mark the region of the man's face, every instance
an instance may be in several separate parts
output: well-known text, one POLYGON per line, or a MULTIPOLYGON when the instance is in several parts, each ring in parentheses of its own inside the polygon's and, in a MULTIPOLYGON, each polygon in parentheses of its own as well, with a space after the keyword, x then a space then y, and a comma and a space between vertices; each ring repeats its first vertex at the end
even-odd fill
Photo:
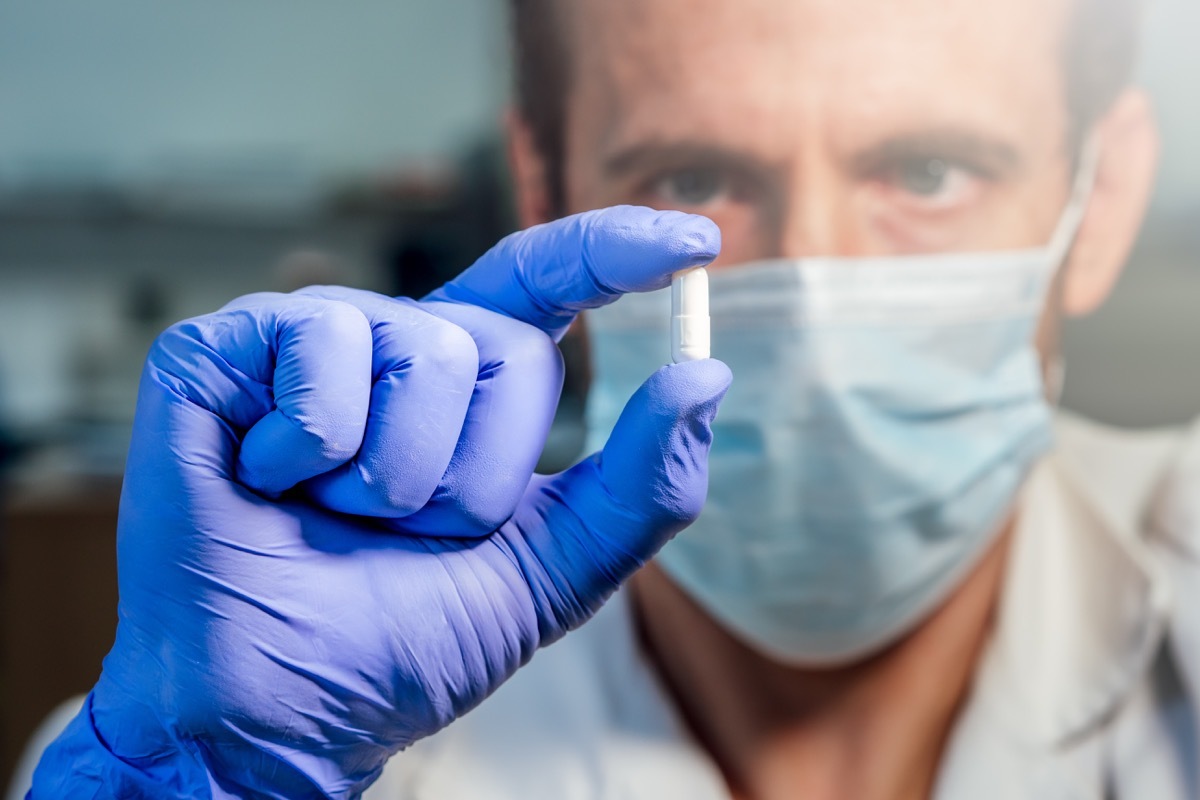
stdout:
POLYGON ((724 248, 716 267, 762 258, 819 255, 877 255, 1005 249, 1046 244, 1068 199, 1071 169, 1062 56, 1069 0, 1008 0, 1002 3, 953 0, 570 0, 566 19, 575 66, 567 113, 566 197, 571 212, 627 202, 706 214, 722 227, 724 248))

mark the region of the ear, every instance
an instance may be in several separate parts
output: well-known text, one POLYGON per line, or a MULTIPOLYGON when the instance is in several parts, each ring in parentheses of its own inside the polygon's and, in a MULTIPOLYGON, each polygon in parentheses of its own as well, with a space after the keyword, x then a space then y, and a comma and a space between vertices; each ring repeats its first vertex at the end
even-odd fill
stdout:
POLYGON ((1079 316, 1090 313, 1103 304, 1111 292, 1128 258, 1142 224, 1153 187, 1159 151, 1158 131, 1149 99, 1142 90, 1129 89, 1121 94, 1097 127, 1100 151, 1095 185, 1073 249, 1065 269, 1062 290, 1062 310, 1066 315, 1079 316))
POLYGON ((508 160, 514 183, 515 201, 519 224, 522 229, 550 221, 552 217, 548 179, 548 172, 544 158, 538 149, 531 127, 518 110, 510 107, 505 116, 508 160))

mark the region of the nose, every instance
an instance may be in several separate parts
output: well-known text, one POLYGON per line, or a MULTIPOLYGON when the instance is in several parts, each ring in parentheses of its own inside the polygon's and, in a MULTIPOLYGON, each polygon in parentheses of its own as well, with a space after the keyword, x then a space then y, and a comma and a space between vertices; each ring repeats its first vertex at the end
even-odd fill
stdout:
POLYGON ((780 258, 804 258, 818 256, 850 256, 862 254, 865 248, 860 226, 855 218, 852 188, 832 164, 805 159, 803 164, 797 167, 787 184, 776 223, 775 244, 780 258))

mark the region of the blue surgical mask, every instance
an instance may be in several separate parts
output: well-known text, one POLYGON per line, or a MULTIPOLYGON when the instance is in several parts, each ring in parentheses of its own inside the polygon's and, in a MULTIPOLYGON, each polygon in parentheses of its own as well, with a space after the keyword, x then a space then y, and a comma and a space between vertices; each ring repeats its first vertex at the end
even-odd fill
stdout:
MULTIPOLYGON (((796 666, 829 666, 861 659, 899 639, 945 601, 993 544, 1032 465, 1051 446, 1051 424, 1033 336, 1055 275, 1074 236, 1090 184, 1085 175, 1049 247, 1015 252, 869 259, 776 260, 715 271, 711 276, 712 355, 728 363, 735 378, 714 425, 708 501, 698 521, 664 548, 657 561, 673 580, 732 634, 772 658, 796 666)), ((591 445, 601 445, 630 395, 669 356, 669 292, 630 296, 588 315, 595 377, 588 410, 591 445)))

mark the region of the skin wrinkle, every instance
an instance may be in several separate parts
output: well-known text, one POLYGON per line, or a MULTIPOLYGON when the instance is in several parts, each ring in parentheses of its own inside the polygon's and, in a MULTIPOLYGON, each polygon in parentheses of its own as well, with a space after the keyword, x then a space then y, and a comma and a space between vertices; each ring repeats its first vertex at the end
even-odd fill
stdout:
MULTIPOLYGON (((223 373, 227 370, 239 378, 243 382, 253 384, 261 394, 255 401, 271 405, 266 397, 273 397, 272 387, 247 374, 226 360, 206 342, 197 339, 185 341, 201 348, 201 352, 209 357, 209 363, 219 368, 223 373)), ((146 365, 157 374, 171 377, 170 383, 160 382, 163 387, 183 400, 203 411, 207 411, 207 404, 213 404, 213 400, 194 397, 186 390, 198 388, 180 377, 178 373, 153 360, 146 365)), ((164 347, 156 352, 162 355, 169 355, 179 364, 179 355, 164 347)), ((184 328, 167 332, 172 335, 180 335, 184 328)))
POLYGON ((585 230, 581 238, 580 262, 592 288, 592 293, 605 295, 610 298, 619 296, 619 292, 600 278, 600 269, 591 253, 592 249, 591 220, 584 221, 585 230))
POLYGON ((179 568, 192 573, 202 582, 219 587, 225 595, 233 597, 282 622, 289 622, 289 617, 281 611, 271 608, 269 604, 261 599, 240 591, 227 581, 220 581, 207 574, 202 568, 180 563, 179 568))
POLYGON ((518 256, 518 269, 514 270, 514 274, 519 286, 527 299, 533 304, 542 318, 566 321, 572 317, 575 312, 566 310, 553 303, 548 303, 544 300, 542 290, 535 283, 530 281, 528 274, 530 263, 536 261, 529 252, 532 243, 528 240, 522 240, 518 256))
MULTIPOLYGON (((514 559, 523 578, 532 589, 535 602, 544 608, 549 608, 554 616, 555 627, 564 631, 569 624, 566 604, 562 602, 563 595, 561 581, 552 575, 548 562, 522 538, 519 543, 524 547, 518 547, 518 542, 505 539, 506 555, 514 559), (560 599, 559 603, 552 602, 549 597, 551 589, 560 599), (537 573, 531 569, 536 565, 537 573)), ((539 633, 544 644, 554 638, 546 623, 539 620, 539 633)), ((555 502, 561 502, 561 498, 548 484, 538 489, 555 502)), ((566 527, 571 531, 584 523, 575 515, 574 524, 566 527)), ((572 615, 578 616, 579 602, 573 595, 574 605, 572 615)), ((535 505, 539 517, 545 517, 539 505, 535 505)), ((542 620, 545 616, 544 612, 538 614, 538 619, 542 620)))
MULTIPOLYGON (((595 533, 580 533, 588 530, 588 526, 572 511, 574 523, 565 527, 575 545, 570 551, 577 555, 587 557, 612 586, 616 586, 614 565, 620 563, 634 563, 640 566, 645 560, 622 545, 611 536, 604 536, 601 542, 593 542, 593 549, 586 548, 587 536, 596 537, 595 533), (611 552, 620 552, 621 560, 615 561, 608 557, 603 564, 595 550, 601 543, 611 552)), ((560 570, 550 571, 551 563, 545 558, 539 556, 537 551, 530 549, 530 555, 535 558, 546 579, 560 596, 564 596, 564 588, 571 598, 571 620, 560 616, 559 622, 568 627, 586 617, 586 598, 593 587, 572 586, 566 575, 560 570)), ((621 517, 627 518, 633 523, 630 528, 642 524, 646 515, 637 511, 612 494, 608 481, 604 480, 599 463, 599 456, 593 456, 571 470, 587 469, 600 477, 594 484, 604 495, 605 507, 620 512, 621 517)), ((548 494, 552 500, 562 504, 564 508, 571 509, 571 505, 555 493, 552 485, 547 481, 539 490, 548 494)), ((565 544, 568 540, 560 534, 554 541, 560 552, 566 549, 565 544)), ((559 559, 560 566, 571 562, 559 559)), ((658 495, 652 504, 657 509, 658 495)), ((540 586, 539 582, 531 581, 531 585, 540 586)), ((655 481, 656 489, 662 481, 655 481)), ((555 607, 566 608, 561 603, 555 607)))

